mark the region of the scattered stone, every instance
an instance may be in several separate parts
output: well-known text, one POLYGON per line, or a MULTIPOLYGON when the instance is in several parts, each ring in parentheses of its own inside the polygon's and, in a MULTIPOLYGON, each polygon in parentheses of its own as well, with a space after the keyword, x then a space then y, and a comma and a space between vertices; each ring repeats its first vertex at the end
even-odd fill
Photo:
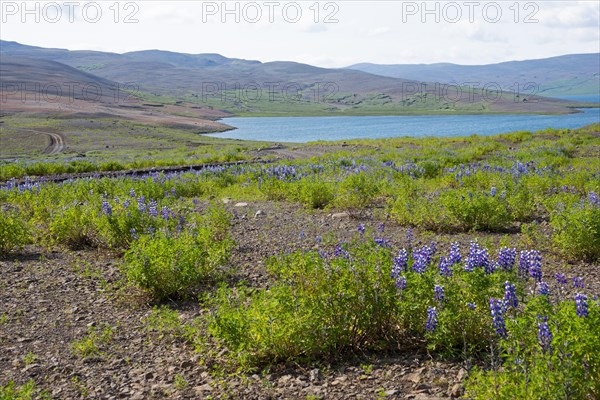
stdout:
POLYGON ((261 210, 258 210, 255 214, 255 218, 257 218, 266 217, 267 213, 261 210))
POLYGON ((331 215, 331 218, 334 219, 342 219, 349 218, 349 214, 346 212, 342 212, 340 213, 335 213, 331 215))
POLYGON ((281 377, 280 377, 277 382, 278 386, 285 386, 291 379, 292 378, 291 375, 285 375, 281 377))
POLYGON ((320 381, 323 377, 322 373, 321 372, 317 367, 309 372, 309 380, 312 382, 320 381))
POLYGON ((211 392, 213 391, 213 387, 209 385, 211 384, 206 383, 205 384, 200 386, 196 386, 194 389, 195 393, 201 395, 205 393, 203 392, 211 392))
POLYGON ((194 365, 194 363, 192 361, 188 360, 184 361, 180 364, 181 369, 188 369, 193 367, 194 365))
POLYGON ((461 368, 458 373, 457 376, 457 380, 461 381, 464 380, 467 375, 467 371, 463 368, 461 368))
POLYGON ((247 207, 248 205, 248 203, 243 202, 239 202, 235 204, 234 207, 247 207))
POLYGON ((224 197, 226 198, 222 198, 222 200, 221 200, 223 204, 228 204, 232 202, 232 199, 228 197, 224 197))
POLYGON ((416 372, 414 373, 412 373, 407 376, 407 380, 408 380, 416 384, 419 384, 421 381, 421 374, 416 372))
POLYGON ((457 398, 462 396, 463 392, 463 388, 460 384, 456 383, 451 389, 449 393, 452 398, 457 398))
POLYGON ((397 392, 398 394, 398 390, 394 389, 389 389, 384 392, 386 396, 392 396, 396 394, 397 392))

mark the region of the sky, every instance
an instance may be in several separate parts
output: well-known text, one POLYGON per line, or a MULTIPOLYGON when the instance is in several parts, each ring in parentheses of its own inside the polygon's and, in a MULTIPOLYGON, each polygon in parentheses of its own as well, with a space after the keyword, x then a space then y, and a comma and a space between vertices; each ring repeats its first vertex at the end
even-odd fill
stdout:
POLYGON ((159 0, 137 1, 30 1, 26 2, 0 0, 0 38, 26 44, 47 47, 118 52, 153 49, 190 53, 218 53, 228 57, 265 61, 288 60, 326 67, 344 67, 356 63, 405 64, 446 62, 475 65, 506 61, 543 58, 567 54, 600 52, 600 1, 393 1, 348 0, 344 1, 165 1, 159 0))

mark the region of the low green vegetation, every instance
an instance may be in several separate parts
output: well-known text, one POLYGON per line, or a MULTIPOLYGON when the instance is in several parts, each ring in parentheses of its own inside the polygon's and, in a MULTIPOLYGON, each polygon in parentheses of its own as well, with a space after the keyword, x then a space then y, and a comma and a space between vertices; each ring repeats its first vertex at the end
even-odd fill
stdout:
MULTIPOLYGON (((60 182, 10 180, 0 185, 0 248, 3 257, 28 251, 29 244, 55 250, 102 249, 118 256, 123 285, 159 304, 144 319, 145 326, 160 337, 170 335, 193 345, 200 352, 218 353, 222 367, 250 371, 281 363, 335 362, 351 354, 426 347, 431 355, 475 364, 467 385, 467 396, 477 399, 523 399, 596 398, 600 396, 600 304, 579 278, 570 283, 561 272, 568 262, 597 263, 600 258, 600 143, 597 125, 577 130, 551 130, 485 137, 366 140, 349 141, 346 145, 319 143, 306 145, 306 149, 318 148, 323 155, 301 160, 210 167, 197 171, 144 174, 114 178, 89 178, 60 182), (277 255, 266 260, 267 284, 257 287, 239 281, 243 274, 232 262, 235 247, 232 231, 231 205, 221 205, 219 199, 227 197, 237 201, 295 202, 300 207, 356 216, 376 211, 406 232, 406 238, 387 237, 385 224, 371 230, 359 224, 352 240, 338 243, 332 235, 298 251, 277 255), (167 304, 199 298, 204 312, 195 321, 184 323, 167 304), (423 238, 468 233, 468 241, 423 242, 423 238), (506 235, 502 245, 492 245, 486 240, 496 232, 506 235), (412 227, 422 233, 420 242, 413 241, 412 227), (546 260, 553 260, 552 274, 545 264, 546 260)), ((100 324, 72 344, 72 352, 81 358, 103 356, 116 328, 100 324)), ((184 374, 172 379, 181 391, 189 384, 184 374)), ((12 384, 2 390, 21 391, 12 384)))
POLYGON ((73 353, 83 358, 88 357, 98 357, 104 354, 103 353, 102 349, 110 342, 114 334, 114 328, 108 324, 103 324, 100 328, 95 326, 90 326, 87 333, 83 338, 72 343, 72 347, 73 353))
POLYGON ((5 385, 0 385, 0 400, 22 400, 45 399, 50 399, 51 397, 47 392, 39 390, 33 380, 28 380, 25 384, 21 385, 17 385, 12 380, 5 385))

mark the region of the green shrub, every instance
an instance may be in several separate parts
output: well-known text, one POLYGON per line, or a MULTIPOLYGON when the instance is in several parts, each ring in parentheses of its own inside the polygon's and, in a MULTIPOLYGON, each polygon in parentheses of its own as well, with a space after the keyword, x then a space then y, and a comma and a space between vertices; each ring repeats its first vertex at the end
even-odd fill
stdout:
POLYGON ((581 202, 569 207, 562 211, 554 212, 551 216, 551 224, 554 229, 553 240, 560 252, 570 259, 579 260, 594 261, 600 259, 600 206, 589 201, 583 200, 581 202))
POLYGON ((507 320, 508 338, 500 342, 500 347, 497 351, 501 356, 501 361, 494 370, 476 369, 468 381, 467 388, 467 397, 477 400, 497 399, 502 400, 530 400, 589 399, 600 397, 600 307, 599 301, 590 301, 588 305, 589 314, 585 316, 577 315, 575 302, 567 301, 556 304, 550 303, 545 299, 537 298, 527 304, 525 310, 513 319, 507 320), (547 324, 552 337, 548 347, 542 347, 539 336, 539 324, 544 322, 543 317, 547 317, 547 324))
POLYGON ((77 205, 72 205, 56 212, 50 218, 48 229, 48 234, 43 241, 50 245, 66 246, 72 249, 80 249, 89 246, 94 246, 97 242, 97 233, 96 222, 94 219, 94 213, 91 208, 77 205))
POLYGON ((3 256, 7 254, 11 251, 20 249, 25 245, 31 242, 31 233, 28 225, 21 215, 18 212, 9 210, 3 211, 2 209, 0 217, 0 256, 3 256))
POLYGON ((491 195, 487 192, 455 191, 450 191, 441 196, 440 201, 448 211, 451 218, 456 221, 456 225, 459 230, 467 231, 472 230, 499 231, 507 228, 512 220, 509 213, 508 204, 501 194, 491 195))
POLYGON ((210 331, 229 348, 239 361, 252 364, 294 359, 314 359, 337 355, 344 350, 373 348, 393 333, 397 314, 396 289, 390 277, 390 252, 370 242, 359 245, 351 250, 352 256, 343 249, 338 250, 347 256, 325 259, 315 252, 293 254, 272 260, 268 268, 277 280, 268 290, 255 290, 239 287, 233 290, 222 288, 212 300, 212 305, 216 310, 211 318, 210 331))
POLYGON ((318 209, 323 209, 333 201, 334 195, 332 184, 329 183, 316 178, 312 179, 304 179, 298 183, 298 197, 299 201, 309 208, 318 209))
POLYGON ((158 231, 153 235, 144 234, 132 242, 124 257, 123 271, 130 281, 144 289, 149 290, 156 298, 161 299, 177 296, 185 296, 190 289, 206 280, 216 278, 222 273, 219 269, 228 261, 233 244, 227 231, 223 231, 223 213, 219 211, 211 211, 207 217, 203 226, 187 229, 177 234, 162 230, 158 231))
POLYGON ((335 198, 334 204, 336 208, 347 209, 358 209, 370 205, 375 199, 380 192, 380 185, 378 181, 378 177, 373 174, 369 174, 365 172, 359 172, 361 173, 351 175, 345 179, 339 184, 337 194, 335 198))

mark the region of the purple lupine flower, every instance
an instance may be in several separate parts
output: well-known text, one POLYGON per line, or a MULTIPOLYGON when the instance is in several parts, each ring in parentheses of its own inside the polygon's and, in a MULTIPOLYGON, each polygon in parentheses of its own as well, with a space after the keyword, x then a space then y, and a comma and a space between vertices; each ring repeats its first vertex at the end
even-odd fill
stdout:
POLYGON ((396 283, 396 287, 401 290, 405 290, 406 288, 406 284, 407 282, 405 277, 403 276, 399 276, 396 283))
POLYGON ((136 196, 136 194, 134 188, 130 188, 129 192, 129 196, 132 198, 135 198, 136 196))
POLYGON ((373 241, 381 247, 384 247, 391 248, 391 245, 388 240, 382 237, 375 237, 373 241))
POLYGON ((560 273, 556 273, 555 275, 556 281, 557 279, 558 284, 563 285, 567 283, 567 279, 565 275, 565 274, 560 273))
POLYGON ((509 271, 513 269, 515 263, 516 257, 516 249, 514 248, 502 247, 498 253, 497 265, 504 270, 509 271))
POLYGON ((595 192, 591 191, 588 194, 588 200, 590 203, 591 204, 596 206, 600 206, 600 196, 598 196, 595 192))
POLYGON ((452 269, 450 267, 450 261, 445 257, 440 257, 439 266, 439 272, 441 276, 446 277, 451 277, 453 273, 452 269))
POLYGON ((392 271, 392 278, 399 277, 400 273, 406 271, 408 264, 408 253, 406 249, 401 249, 398 254, 393 260, 392 271))
POLYGON ((450 265, 459 264, 461 261, 460 245, 457 241, 451 244, 451 246, 450 253, 448 257, 448 261, 450 262, 450 265))
POLYGON ((550 294, 549 285, 545 282, 542 281, 538 283, 538 294, 540 295, 549 296, 550 294))
POLYGON ((377 232, 382 233, 384 233, 385 229, 385 222, 384 224, 383 222, 378 225, 377 232))
POLYGON ((318 244, 322 243, 322 238, 321 236, 317 236, 316 239, 316 241, 318 244))
POLYGON ((588 309, 587 296, 579 293, 575 296, 576 310, 577 317, 578 316, 582 318, 587 317, 588 317, 589 313, 588 309))
POLYGON ((151 199, 148 205, 148 212, 151 217, 157 217, 158 215, 157 205, 156 201, 152 200, 151 199))
POLYGON ((495 196, 497 191, 496 187, 491 187, 490 192, 490 196, 493 197, 495 196))
POLYGON ((148 234, 151 236, 154 236, 155 232, 156 231, 154 227, 148 227, 147 232, 148 230, 148 234))
POLYGON ((537 281, 540 282, 542 278, 541 255, 540 251, 534 250, 530 250, 528 251, 521 251, 519 263, 519 273, 524 276, 528 275, 533 278, 537 281))
POLYGON ((490 310, 493 320, 493 327, 495 328, 496 332, 500 337, 505 338, 507 337, 506 325, 504 320, 503 313, 504 306, 503 301, 495 298, 490 298, 490 310))
POLYGON ((520 251, 519 266, 518 271, 521 276, 525 276, 528 274, 529 270, 528 256, 528 252, 524 250, 520 251))
POLYGON ((301 240, 305 239, 306 235, 305 236, 305 232, 306 231, 302 230, 299 235, 299 237, 301 240))
POLYGON ((128 199, 127 199, 122 203, 123 207, 127 209, 128 208, 130 204, 130 200, 128 199))
POLYGON ((489 266, 489 257, 487 249, 482 248, 477 241, 472 241, 470 244, 469 255, 465 261, 465 271, 471 272, 477 267, 483 267, 487 274, 493 272, 493 266, 489 266))
POLYGON ((420 274, 424 272, 426 268, 431 262, 432 253, 430 248, 425 245, 420 249, 413 251, 413 254, 412 254, 414 262, 412 268, 415 272, 420 274))
POLYGON ((105 200, 102 200, 102 213, 107 216, 112 216, 112 208, 109 203, 105 200))
POLYGON ((350 253, 343 248, 343 244, 337 244, 334 250, 333 256, 336 257, 340 257, 348 259, 350 258, 350 253))
POLYGON ((541 255, 539 251, 535 250, 531 250, 528 255, 529 272, 530 276, 537 280, 539 282, 541 282, 542 276, 541 255))
POLYGON ((515 285, 511 284, 508 280, 505 283, 505 293, 504 298, 503 300, 505 304, 514 308, 518 307, 518 302, 515 285))
POLYGON ((194 197, 193 201, 192 201, 194 205, 198 205, 199 203, 199 199, 198 201, 197 197, 194 197))
POLYGON ((176 197, 176 190, 173 186, 171 189, 171 195, 174 197, 176 197))
POLYGON ((432 241, 429 246, 431 255, 432 257, 437 251, 437 246, 436 242, 432 241))
POLYGON ((146 197, 142 196, 137 199, 138 206, 138 210, 140 213, 144 213, 146 211, 146 207, 145 198, 146 197))
POLYGON ((584 284, 583 279, 582 277, 574 277, 573 280, 573 284, 575 288, 584 288, 584 284))
POLYGON ((329 257, 329 253, 327 251, 323 250, 318 250, 318 254, 321 259, 328 259, 329 257))
POLYGON ((133 239, 136 240, 138 239, 138 237, 136 233, 136 229, 134 228, 133 227, 130 231, 133 239))
POLYGON ((412 228, 409 227, 406 232, 406 236, 407 248, 410 250, 412 250, 412 244, 414 239, 413 232, 412 228))
POLYGON ((357 227, 359 233, 361 237, 364 237, 365 231, 366 230, 365 225, 361 223, 361 224, 358 225, 358 229, 357 227))
POLYGON ((475 303, 468 302, 467 305, 469 309, 474 310, 477 308, 477 304, 475 303))
POLYGON ((444 295, 444 287, 440 285, 435 285, 434 288, 434 300, 440 303, 444 301, 445 296, 444 295))
POLYGON ((434 332, 437 326, 437 312, 436 307, 428 307, 427 310, 427 315, 426 330, 429 332, 434 332))
POLYGON ((161 217, 166 220, 169 220, 171 215, 171 211, 167 206, 163 206, 162 210, 161 211, 161 217))
POLYGON ((553 335, 549 328, 547 321, 547 316, 541 317, 538 314, 538 318, 542 322, 538 322, 538 340, 541 347, 545 352, 551 348, 551 344, 553 337, 553 335))

